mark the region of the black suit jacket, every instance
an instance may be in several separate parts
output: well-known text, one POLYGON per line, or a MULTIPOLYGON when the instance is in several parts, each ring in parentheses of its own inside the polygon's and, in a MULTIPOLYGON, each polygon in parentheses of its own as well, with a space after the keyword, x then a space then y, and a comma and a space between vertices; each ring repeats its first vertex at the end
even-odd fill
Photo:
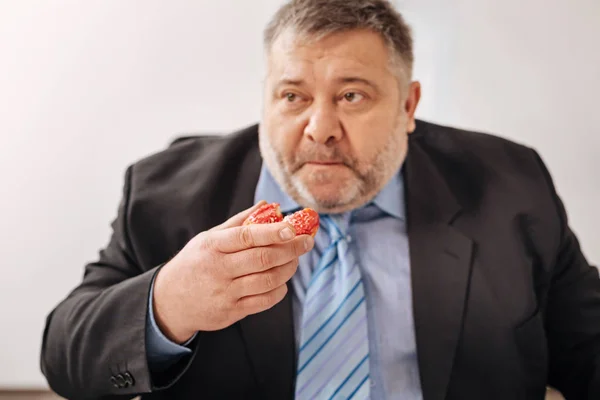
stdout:
MULTIPOLYGON (((600 400, 600 283, 597 270, 585 261, 549 175, 538 155, 531 149, 494 136, 448 128, 420 121, 410 138, 405 173, 408 234, 409 238, 417 351, 424 400, 543 399, 546 383, 560 389, 568 399, 600 400)), ((129 398, 142 393, 144 399, 293 399, 296 360, 290 295, 269 311, 248 317, 219 332, 200 332, 192 346, 194 352, 161 376, 150 376, 145 352, 145 331, 150 283, 159 266, 175 255, 193 236, 220 223, 237 212, 251 206, 262 161, 258 150, 257 125, 231 135, 195 137, 178 140, 164 151, 137 162, 127 169, 123 196, 108 245, 100 253, 98 260, 87 265, 82 283, 48 315, 40 363, 51 388, 67 398, 129 398)))

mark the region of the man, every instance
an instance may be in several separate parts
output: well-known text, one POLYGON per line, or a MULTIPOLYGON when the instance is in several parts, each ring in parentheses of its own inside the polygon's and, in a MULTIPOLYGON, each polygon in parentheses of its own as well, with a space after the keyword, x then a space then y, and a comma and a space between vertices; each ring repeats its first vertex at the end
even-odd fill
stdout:
POLYGON ((542 399, 548 384, 560 389, 568 399, 600 399, 600 282, 597 271, 584 259, 547 171, 536 151, 496 137, 434 125, 414 119, 421 86, 412 80, 412 39, 403 18, 384 0, 293 0, 280 9, 264 32, 267 65, 262 122, 232 135, 183 138, 164 151, 140 161, 127 169, 123 196, 110 243, 86 269, 83 281, 47 318, 40 366, 53 390, 68 398, 128 398, 141 394, 148 399, 330 399, 542 399), (285 214, 309 206, 321 213, 322 226, 315 238, 296 234, 286 223, 242 226, 244 220, 261 201, 278 202, 285 214))

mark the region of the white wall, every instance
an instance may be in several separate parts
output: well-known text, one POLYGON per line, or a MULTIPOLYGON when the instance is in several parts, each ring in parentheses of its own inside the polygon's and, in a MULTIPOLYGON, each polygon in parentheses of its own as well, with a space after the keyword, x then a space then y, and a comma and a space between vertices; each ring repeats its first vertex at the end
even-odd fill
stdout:
MULTIPOLYGON (((1 276, 0 281, 0 387, 45 386, 38 367, 39 346, 45 315, 82 277, 83 265, 96 257, 98 249, 106 243, 119 198, 124 168, 131 162, 166 145, 171 138, 185 132, 226 132, 259 120, 262 68, 261 29, 281 1, 273 0, 166 1, 130 0, 0 0, 0 167, 2 226, 0 233, 1 276)), ((536 147, 548 163, 588 258, 600 264, 600 244, 595 234, 600 223, 600 168, 595 152, 600 151, 600 114, 595 108, 600 87, 600 57, 596 47, 600 37, 600 3, 596 0, 549 1, 485 0, 398 0, 415 29, 417 44, 416 76, 425 84, 420 116, 434 121, 490 131, 536 147)))

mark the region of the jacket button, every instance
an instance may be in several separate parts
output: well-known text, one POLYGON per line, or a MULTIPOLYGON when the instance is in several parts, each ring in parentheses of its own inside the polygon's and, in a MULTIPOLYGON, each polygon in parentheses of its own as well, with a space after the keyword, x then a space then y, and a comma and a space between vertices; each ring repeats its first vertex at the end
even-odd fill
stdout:
POLYGON ((117 387, 122 388, 126 387, 126 382, 124 376, 121 374, 117 374, 115 378, 119 386, 117 387))
POLYGON ((127 384, 131 386, 132 386, 135 384, 135 380, 132 374, 128 371, 127 370, 124 374, 124 378, 127 384))
POLYGON ((111 376, 110 379, 111 384, 116 388, 120 388, 120 386, 115 376, 111 376))

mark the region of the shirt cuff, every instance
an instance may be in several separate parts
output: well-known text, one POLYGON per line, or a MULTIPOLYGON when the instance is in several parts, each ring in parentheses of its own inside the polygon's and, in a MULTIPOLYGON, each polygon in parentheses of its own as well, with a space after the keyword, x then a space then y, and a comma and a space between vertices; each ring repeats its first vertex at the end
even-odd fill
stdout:
POLYGON ((151 284, 148 305, 148 309, 146 325, 146 348, 148 363, 150 369, 152 373, 159 373, 175 363, 182 357, 193 352, 188 346, 193 340, 196 337, 197 333, 182 345, 177 344, 166 337, 160 329, 154 317, 153 308, 153 298, 154 282, 155 276, 151 284))

